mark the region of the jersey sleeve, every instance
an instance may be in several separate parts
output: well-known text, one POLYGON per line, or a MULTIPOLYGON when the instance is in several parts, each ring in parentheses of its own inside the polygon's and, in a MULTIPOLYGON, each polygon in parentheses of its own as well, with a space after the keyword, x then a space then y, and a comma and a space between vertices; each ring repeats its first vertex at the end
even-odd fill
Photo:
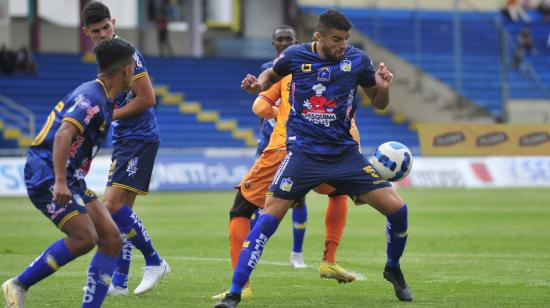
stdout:
MULTIPOLYGON (((285 75, 291 74, 290 67, 290 62, 292 54, 291 51, 284 51, 274 60, 273 65, 273 71, 278 75, 282 77, 287 76, 285 75)), ((287 50, 289 49, 291 48, 287 48, 287 50)))
POLYGON ((135 80, 148 75, 147 69, 146 66, 145 61, 142 55, 138 50, 134 54, 135 65, 134 68, 134 75, 131 80, 135 80))
POLYGON ((361 63, 362 69, 359 74, 359 85, 363 87, 372 87, 376 85, 375 74, 375 69, 373 64, 370 58, 364 53, 362 53, 362 59, 361 63))
POLYGON ((261 92, 257 97, 261 98, 270 104, 270 105, 275 106, 277 101, 278 101, 281 96, 281 81, 279 81, 271 86, 268 90, 261 92))
POLYGON ((74 100, 74 104, 68 109, 63 118, 63 121, 69 122, 76 126, 79 130, 80 134, 82 134, 93 120, 93 118, 100 114, 101 108, 98 104, 93 103, 93 99, 85 96, 79 96, 74 100))

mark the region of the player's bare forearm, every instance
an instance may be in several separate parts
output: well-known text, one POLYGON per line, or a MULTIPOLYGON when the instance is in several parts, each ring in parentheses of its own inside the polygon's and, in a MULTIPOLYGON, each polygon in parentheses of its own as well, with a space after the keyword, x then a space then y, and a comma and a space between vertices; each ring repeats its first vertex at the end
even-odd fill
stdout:
POLYGON ((54 167, 55 181, 58 182, 66 183, 67 175, 66 176, 67 161, 69 157, 69 151, 74 138, 78 135, 78 128, 74 125, 67 122, 63 122, 60 127, 58 131, 56 132, 53 147, 53 163, 54 167))
POLYGON ((372 98, 371 98, 373 106, 378 109, 385 109, 389 103, 389 89, 382 90, 378 89, 377 89, 374 97, 372 98))
POLYGON ((265 91, 269 89, 272 85, 279 81, 282 77, 278 75, 274 72, 272 68, 270 68, 262 72, 258 78, 258 82, 260 83, 261 87, 261 91, 265 91))
POLYGON ((129 118, 136 116, 146 111, 147 109, 156 105, 156 99, 152 85, 148 76, 144 76, 132 81, 131 88, 135 95, 133 99, 124 106, 113 111, 113 120, 129 118))
POLYGON ((117 109, 113 111, 113 120, 117 120, 121 119, 130 118, 138 115, 144 112, 149 108, 155 106, 157 100, 153 99, 153 105, 150 99, 145 99, 141 97, 136 97, 122 107, 117 109))

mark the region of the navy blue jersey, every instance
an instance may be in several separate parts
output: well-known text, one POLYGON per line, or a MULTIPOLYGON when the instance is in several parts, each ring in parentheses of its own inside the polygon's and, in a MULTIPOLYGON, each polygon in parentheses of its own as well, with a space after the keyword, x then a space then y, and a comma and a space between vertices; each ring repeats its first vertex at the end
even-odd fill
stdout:
MULTIPOLYGON (((158 123, 156 117, 156 111, 154 107, 151 107, 142 113, 133 117, 119 120, 113 121, 113 143, 117 143, 121 139, 137 139, 152 142, 160 142, 158 123)), ((134 55, 135 63, 133 80, 139 79, 148 75, 144 59, 141 53, 136 48, 136 52, 134 55)), ((118 95, 115 100, 115 109, 125 106, 128 102, 129 103, 135 96, 132 90, 125 92, 118 95)))
POLYGON ((76 126, 80 132, 71 145, 67 167, 67 175, 68 179, 82 180, 89 170, 93 157, 99 148, 108 131, 112 119, 113 105, 112 99, 108 95, 104 85, 100 80, 94 80, 82 84, 66 96, 57 104, 49 115, 43 127, 33 141, 29 150, 28 157, 32 158, 35 170, 39 170, 26 180, 28 188, 38 188, 44 183, 54 179, 52 154, 55 135, 64 120, 76 126))
POLYGON ((337 155, 358 146, 350 134, 351 120, 355 115, 357 104, 357 86, 371 87, 376 85, 374 67, 368 55, 359 49, 350 46, 346 49, 343 59, 339 61, 322 59, 316 51, 316 43, 306 43, 290 46, 274 61, 273 71, 280 76, 292 75, 290 98, 291 109, 287 125, 287 148, 291 150, 323 155, 337 155))

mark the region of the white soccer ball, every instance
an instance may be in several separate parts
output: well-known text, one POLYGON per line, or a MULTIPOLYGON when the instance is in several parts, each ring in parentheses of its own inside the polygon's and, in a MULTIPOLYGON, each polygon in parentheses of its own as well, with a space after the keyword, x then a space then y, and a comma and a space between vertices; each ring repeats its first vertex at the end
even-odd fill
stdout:
POLYGON ((411 152, 406 146, 398 142, 390 141, 380 145, 376 150, 372 157, 369 160, 373 167, 382 178, 388 181, 398 181, 404 178, 408 175, 412 168, 413 161, 411 152))

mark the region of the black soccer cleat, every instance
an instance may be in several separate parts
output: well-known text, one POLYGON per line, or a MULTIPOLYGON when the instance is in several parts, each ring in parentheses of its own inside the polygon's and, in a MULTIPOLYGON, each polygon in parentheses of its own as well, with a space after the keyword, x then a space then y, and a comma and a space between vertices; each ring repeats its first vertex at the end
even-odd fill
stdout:
POLYGON ((214 308, 228 308, 237 307, 241 299, 241 295, 236 293, 227 293, 223 299, 219 302, 214 305, 214 308))
POLYGON ((401 270, 399 266, 395 268, 386 266, 383 273, 384 278, 393 284, 395 291, 395 293, 399 300, 404 301, 412 301, 413 299, 411 291, 409 287, 406 283, 405 279, 401 270))

